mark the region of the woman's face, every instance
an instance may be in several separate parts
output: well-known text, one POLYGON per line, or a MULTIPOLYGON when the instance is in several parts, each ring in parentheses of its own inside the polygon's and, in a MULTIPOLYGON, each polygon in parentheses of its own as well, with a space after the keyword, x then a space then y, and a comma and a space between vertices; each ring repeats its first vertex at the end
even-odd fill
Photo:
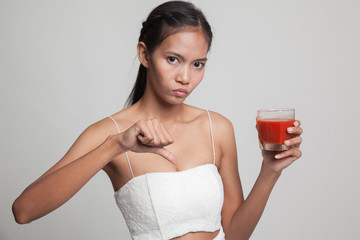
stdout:
POLYGON ((203 78, 207 59, 208 43, 202 31, 198 29, 191 29, 178 32, 167 37, 154 51, 150 56, 147 75, 148 77, 147 88, 160 100, 170 104, 177 104, 182 103, 185 99, 194 89, 200 82, 203 78))

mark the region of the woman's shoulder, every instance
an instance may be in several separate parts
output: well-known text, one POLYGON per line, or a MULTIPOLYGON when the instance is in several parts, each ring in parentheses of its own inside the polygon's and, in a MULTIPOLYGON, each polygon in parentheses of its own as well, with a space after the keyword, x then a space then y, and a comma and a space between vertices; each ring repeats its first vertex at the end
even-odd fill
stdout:
POLYGON ((217 139, 223 140, 234 134, 234 129, 232 123, 228 118, 221 114, 217 112, 211 111, 209 111, 211 117, 212 127, 215 136, 216 134, 217 138, 217 139))
POLYGON ((213 130, 216 131, 220 132, 224 132, 233 131, 233 126, 231 122, 228 118, 221 114, 215 111, 200 108, 188 105, 187 104, 188 111, 191 111, 194 119, 197 119, 203 122, 209 121, 209 117, 210 118, 213 130))
POLYGON ((119 133, 119 130, 124 132, 125 128, 123 127, 124 123, 123 119, 125 119, 124 114, 125 110, 121 110, 121 111, 105 116, 101 119, 98 120, 90 125, 85 129, 81 135, 85 135, 87 137, 95 138, 99 141, 106 139, 109 135, 111 135, 119 133))
POLYGON ((90 125, 83 131, 79 137, 81 139, 87 139, 87 141, 92 141, 93 145, 97 145, 102 142, 109 136, 118 133, 117 127, 111 118, 111 116, 107 116, 95 122, 90 125))
POLYGON ((102 124, 108 124, 113 126, 118 131, 122 132, 129 128, 130 127, 141 118, 137 112, 136 110, 135 112, 132 106, 129 107, 121 110, 111 115, 110 114, 108 118, 103 119, 104 123, 102 124))
POLYGON ((109 136, 117 133, 116 127, 110 118, 106 117, 88 126, 77 138, 63 158, 66 158, 71 160, 76 159, 94 149, 104 142, 109 136))
POLYGON ((231 121, 226 117, 223 115, 219 113, 214 111, 208 110, 211 116, 211 119, 215 122, 216 122, 221 125, 232 125, 231 121))
POLYGON ((192 111, 200 117, 207 118, 210 116, 212 122, 219 124, 219 125, 232 126, 232 124, 230 120, 228 118, 221 114, 215 111, 207 109, 204 109, 188 105, 189 108, 193 110, 192 111))
POLYGON ((184 104, 185 108, 188 113, 190 113, 194 116, 201 117, 208 116, 208 112, 212 118, 214 114, 214 117, 219 119, 221 121, 227 120, 227 118, 219 113, 209 109, 206 109, 189 105, 184 104))

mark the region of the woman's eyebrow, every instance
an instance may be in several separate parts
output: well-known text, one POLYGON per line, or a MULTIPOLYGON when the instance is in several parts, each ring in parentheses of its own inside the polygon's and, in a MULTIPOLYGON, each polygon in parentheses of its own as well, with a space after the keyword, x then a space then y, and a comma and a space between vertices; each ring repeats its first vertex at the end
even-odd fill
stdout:
MULTIPOLYGON (((183 61, 186 59, 181 55, 175 52, 171 51, 168 51, 165 53, 174 55, 179 58, 183 61)), ((205 57, 206 58, 201 58, 194 60, 197 61, 205 61, 209 60, 205 57)))
POLYGON ((171 51, 168 51, 165 53, 169 54, 174 55, 184 61, 185 59, 183 56, 175 52, 171 51))
POLYGON ((205 58, 196 59, 196 61, 207 61, 208 60, 205 56, 205 58))

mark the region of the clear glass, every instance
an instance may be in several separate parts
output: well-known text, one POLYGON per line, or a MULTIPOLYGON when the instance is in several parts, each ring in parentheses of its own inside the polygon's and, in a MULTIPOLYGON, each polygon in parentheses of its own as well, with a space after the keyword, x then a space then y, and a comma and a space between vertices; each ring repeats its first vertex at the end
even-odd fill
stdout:
POLYGON ((293 137, 293 135, 287 132, 287 128, 293 126, 295 119, 295 108, 283 108, 281 109, 271 108, 269 109, 262 109, 257 111, 257 119, 256 117, 260 148, 264 150, 275 151, 283 151, 289 149, 284 143, 284 141, 293 137))

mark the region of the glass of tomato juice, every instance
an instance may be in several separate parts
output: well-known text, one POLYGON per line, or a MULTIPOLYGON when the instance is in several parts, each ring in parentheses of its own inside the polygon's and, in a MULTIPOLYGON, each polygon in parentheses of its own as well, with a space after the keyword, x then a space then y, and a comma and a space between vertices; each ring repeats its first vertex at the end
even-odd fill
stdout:
POLYGON ((289 149, 284 143, 284 141, 293 137, 293 135, 288 133, 287 130, 288 127, 294 126, 295 116, 295 109, 291 108, 278 109, 274 108, 268 109, 262 109, 257 111, 257 117, 256 119, 257 123, 257 127, 259 136, 260 148, 264 150, 275 151, 283 151, 289 149))

